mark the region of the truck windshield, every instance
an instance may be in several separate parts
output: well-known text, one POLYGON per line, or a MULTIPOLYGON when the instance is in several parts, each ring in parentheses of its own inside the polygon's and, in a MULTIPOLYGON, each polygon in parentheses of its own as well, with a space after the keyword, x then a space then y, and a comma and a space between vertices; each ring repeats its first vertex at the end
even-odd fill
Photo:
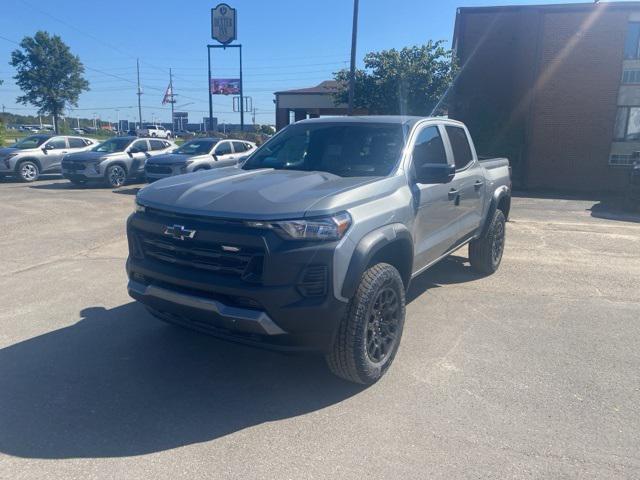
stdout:
POLYGON ((242 168, 246 170, 265 168, 311 171, 322 171, 344 177, 355 176, 385 176, 391 173, 399 160, 404 144, 404 129, 401 124, 367 123, 322 123, 292 125, 268 142, 246 161, 242 168))
POLYGON ((113 153, 120 152, 124 151, 127 147, 134 139, 128 138, 112 138, 100 144, 91 151, 105 153, 113 153))
POLYGON ((219 140, 193 140, 188 142, 187 142, 178 148, 174 153, 178 154, 191 155, 198 155, 209 154, 214 146, 219 140))
POLYGON ((13 145, 12 146, 13 148, 22 149, 31 149, 36 148, 43 144, 50 137, 45 135, 36 135, 32 136, 29 136, 22 139, 13 145))

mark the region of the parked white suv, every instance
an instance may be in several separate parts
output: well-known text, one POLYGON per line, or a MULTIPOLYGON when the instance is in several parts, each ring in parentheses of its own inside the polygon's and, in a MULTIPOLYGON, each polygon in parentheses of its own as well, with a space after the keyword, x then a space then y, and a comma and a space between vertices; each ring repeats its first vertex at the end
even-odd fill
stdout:
POLYGON ((139 128, 137 134, 141 137, 151 137, 164 138, 168 139, 172 138, 172 132, 161 125, 156 125, 148 124, 143 126, 140 130, 139 128))

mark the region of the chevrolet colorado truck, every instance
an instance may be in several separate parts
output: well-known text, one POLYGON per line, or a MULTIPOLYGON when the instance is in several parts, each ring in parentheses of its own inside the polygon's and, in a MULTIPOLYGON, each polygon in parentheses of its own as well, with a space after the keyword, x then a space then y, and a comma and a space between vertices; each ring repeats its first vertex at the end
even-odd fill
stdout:
POLYGON ((127 221, 129 294, 160 319, 235 341, 284 349, 312 349, 323 353, 332 372, 347 380, 364 384, 374 383, 388 370, 398 350, 405 320, 405 293, 412 279, 460 247, 468 243, 470 266, 486 275, 495 272, 501 262, 505 241, 505 222, 509 214, 511 193, 510 167, 507 158, 479 159, 467 129, 461 122, 440 118, 378 116, 304 120, 282 130, 237 166, 166 178, 144 188, 137 194, 135 210, 127 221))

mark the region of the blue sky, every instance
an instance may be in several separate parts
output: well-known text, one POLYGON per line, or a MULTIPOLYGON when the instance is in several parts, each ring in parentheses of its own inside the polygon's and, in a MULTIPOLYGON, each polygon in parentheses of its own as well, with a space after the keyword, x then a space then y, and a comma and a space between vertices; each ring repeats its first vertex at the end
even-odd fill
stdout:
MULTIPOLYGON (((189 111, 190 121, 197 122, 208 110, 206 86, 206 45, 210 40, 210 9, 217 1, 187 0, 182 2, 115 0, 105 3, 74 0, 7 0, 0 12, 0 57, 0 78, 6 82, 0 88, 0 102, 9 113, 34 113, 35 109, 15 103, 19 90, 12 80, 13 70, 9 64, 10 52, 17 46, 6 39, 16 42, 40 29, 59 34, 84 63, 91 90, 80 97, 79 110, 70 114, 90 118, 95 114, 103 120, 115 121, 116 117, 137 120, 135 76, 136 57, 141 59, 143 121, 170 121, 170 110, 161 104, 163 92, 167 85, 169 67, 173 68, 178 110, 189 111)), ((304 0, 227 0, 238 12, 238 42, 243 44, 245 91, 257 109, 256 123, 274 123, 273 91, 310 86, 332 77, 332 72, 348 66, 351 32, 352 0, 324 0, 319 2, 304 0)), ((490 5, 485 1, 413 0, 361 0, 358 45, 359 64, 366 52, 424 43, 430 39, 451 41, 456 7, 490 5)), ((213 77, 237 77, 237 49, 215 51, 213 58, 213 77)), ((214 114, 222 121, 238 123, 238 113, 232 113, 232 97, 214 96, 214 114)), ((550 3, 530 1, 499 1, 498 4, 550 3)))

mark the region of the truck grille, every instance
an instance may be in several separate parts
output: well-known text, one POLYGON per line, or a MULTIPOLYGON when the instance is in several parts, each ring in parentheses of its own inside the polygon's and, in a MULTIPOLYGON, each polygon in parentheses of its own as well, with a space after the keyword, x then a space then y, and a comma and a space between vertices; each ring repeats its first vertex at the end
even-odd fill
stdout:
POLYGON ((165 263, 183 267, 212 272, 218 274, 239 277, 247 281, 256 282, 261 280, 264 255, 262 251, 255 249, 241 248, 238 252, 225 251, 221 245, 211 244, 200 246, 194 244, 180 245, 175 241, 171 241, 159 236, 152 236, 146 235, 138 235, 138 240, 142 255, 148 258, 165 263))
POLYGON ((171 174, 172 170, 170 166, 166 166, 154 164, 150 164, 148 162, 146 166, 146 170, 148 173, 157 174, 171 174))

